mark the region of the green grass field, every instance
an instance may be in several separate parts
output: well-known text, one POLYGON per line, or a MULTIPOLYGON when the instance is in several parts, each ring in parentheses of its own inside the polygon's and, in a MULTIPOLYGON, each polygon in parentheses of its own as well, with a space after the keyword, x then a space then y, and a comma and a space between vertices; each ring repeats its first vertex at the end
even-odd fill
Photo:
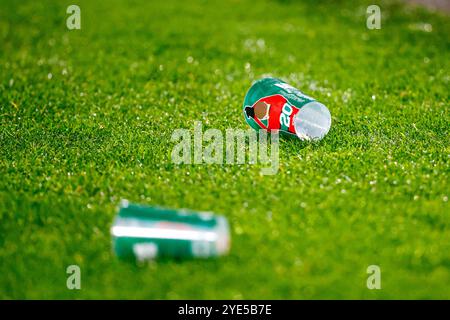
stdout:
POLYGON ((366 9, 373 1, 153 1, 75 1, 81 7, 81 30, 66 29, 66 8, 73 1, 0 1, 0 297, 4 299, 139 298, 149 299, 258 298, 291 299, 325 298, 366 299, 450 298, 449 135, 450 17, 385 1, 380 2, 383 24, 380 30, 366 29, 366 9), (281 139, 279 173, 273 176, 260 176, 261 165, 175 165, 171 163, 172 133, 177 128, 193 128, 194 121, 202 121, 204 129, 248 128, 242 114, 242 102, 251 82, 267 75, 279 77, 327 105, 332 114, 332 129, 322 142, 308 143, 290 139, 281 139), (119 261, 112 254, 109 230, 120 198, 143 204, 211 211, 227 216, 232 228, 232 249, 228 256, 215 260, 161 261, 143 265, 119 261), (66 266, 76 264, 81 268, 81 290, 66 289, 66 266), (380 265, 382 290, 369 290, 366 286, 368 265, 380 265))

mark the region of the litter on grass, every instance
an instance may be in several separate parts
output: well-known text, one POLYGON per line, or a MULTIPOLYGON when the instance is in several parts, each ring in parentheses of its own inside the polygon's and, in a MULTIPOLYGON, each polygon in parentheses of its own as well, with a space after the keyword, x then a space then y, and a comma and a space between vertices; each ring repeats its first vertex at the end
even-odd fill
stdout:
POLYGON ((314 99, 304 94, 299 90, 281 80, 274 78, 264 78, 255 82, 246 94, 243 106, 244 117, 249 125, 256 130, 279 130, 282 134, 296 136, 302 140, 318 140, 323 138, 328 132, 331 126, 331 115, 327 107, 314 99))
POLYGON ((228 223, 225 217, 206 212, 196 212, 182 209, 178 210, 132 204, 123 199, 111 230, 114 252, 119 258, 132 259, 139 261, 145 261, 163 257, 174 258, 204 258, 215 257, 227 254, 230 247, 230 236, 228 223))

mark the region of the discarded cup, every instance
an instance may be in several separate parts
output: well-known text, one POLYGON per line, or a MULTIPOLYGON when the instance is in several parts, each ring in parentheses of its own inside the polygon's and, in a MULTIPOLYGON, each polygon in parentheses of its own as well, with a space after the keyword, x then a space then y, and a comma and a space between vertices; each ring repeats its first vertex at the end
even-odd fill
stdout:
POLYGON ((322 139, 328 132, 331 126, 331 115, 327 107, 288 84, 276 78, 264 78, 255 82, 248 91, 245 97, 243 108, 244 116, 248 124, 253 128, 257 130, 263 129, 268 131, 273 130, 278 130, 282 133, 289 135, 295 135, 304 140, 311 140, 322 139))
POLYGON ((188 258, 203 258, 220 256, 229 252, 230 244, 229 226, 225 217, 214 215, 208 212, 197 212, 185 210, 177 210, 131 204, 123 199, 111 230, 114 251, 119 258, 134 259, 141 261, 151 260, 161 257, 188 258))

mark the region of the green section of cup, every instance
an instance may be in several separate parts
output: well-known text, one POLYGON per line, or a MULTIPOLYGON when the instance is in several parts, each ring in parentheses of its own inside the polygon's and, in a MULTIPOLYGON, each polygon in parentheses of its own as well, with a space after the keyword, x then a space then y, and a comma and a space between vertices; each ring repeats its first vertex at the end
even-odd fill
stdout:
MULTIPOLYGON (((274 95, 279 94, 286 98, 290 104, 298 108, 300 108, 306 104, 316 100, 304 94, 299 90, 279 79, 270 77, 261 79, 253 83, 246 95, 244 100, 243 107, 244 118, 249 125, 256 130, 260 130, 260 127, 253 118, 247 116, 244 111, 246 106, 253 106, 259 99, 274 95)), ((280 130, 280 132, 290 134, 287 130, 280 130)))

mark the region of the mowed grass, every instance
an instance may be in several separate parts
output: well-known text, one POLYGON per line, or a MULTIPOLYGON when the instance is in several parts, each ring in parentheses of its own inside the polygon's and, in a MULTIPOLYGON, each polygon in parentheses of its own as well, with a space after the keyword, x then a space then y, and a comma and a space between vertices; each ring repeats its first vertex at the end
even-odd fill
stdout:
POLYGON ((61 298, 228 299, 247 298, 301 299, 310 298, 375 299, 450 298, 449 137, 449 101, 450 17, 381 0, 382 30, 367 30, 365 9, 374 1, 136 1, 76 1, 81 8, 82 29, 70 31, 66 28, 66 8, 72 1, 0 1, 0 297, 36 299, 61 298), (261 176, 261 165, 173 165, 171 133, 177 128, 193 129, 194 121, 201 121, 204 129, 248 128, 241 111, 244 96, 253 81, 267 75, 279 77, 327 105, 332 113, 332 127, 326 138, 315 144, 289 139, 280 140, 280 170, 275 176, 261 176), (231 223, 232 249, 228 256, 215 260, 163 261, 142 265, 116 260, 111 250, 110 226, 121 197, 143 204, 211 211, 225 215, 231 223), (81 266, 81 291, 66 289, 66 266, 74 264, 81 266), (367 266, 378 265, 381 269, 381 290, 367 290, 367 266))

